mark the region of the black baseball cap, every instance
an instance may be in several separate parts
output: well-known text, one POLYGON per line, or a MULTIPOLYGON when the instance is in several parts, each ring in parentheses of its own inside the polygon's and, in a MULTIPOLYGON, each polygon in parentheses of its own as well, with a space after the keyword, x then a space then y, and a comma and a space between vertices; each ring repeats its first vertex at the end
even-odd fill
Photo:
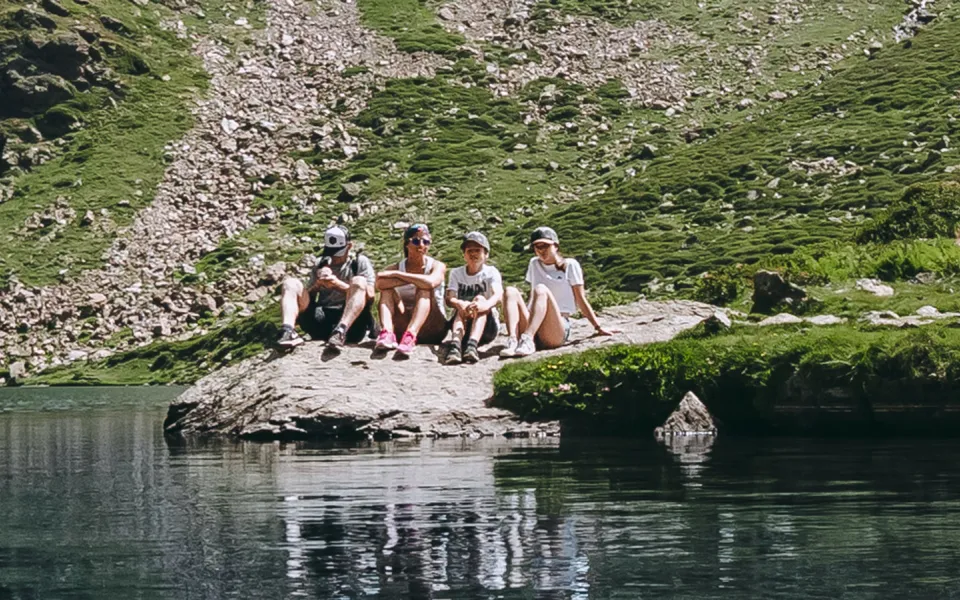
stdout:
POLYGON ((530 244, 534 244, 535 242, 544 240, 552 242, 559 245, 559 239, 557 233, 551 228, 545 226, 536 228, 532 233, 530 239, 530 244))

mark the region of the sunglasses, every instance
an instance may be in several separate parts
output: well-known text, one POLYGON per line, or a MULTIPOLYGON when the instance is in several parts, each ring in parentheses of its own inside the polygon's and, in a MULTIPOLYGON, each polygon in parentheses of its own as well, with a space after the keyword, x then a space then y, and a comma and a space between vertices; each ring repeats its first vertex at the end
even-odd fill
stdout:
POLYGON ((542 251, 547 249, 553 246, 553 244, 549 243, 538 243, 532 245, 534 251, 542 251))
POLYGON ((424 246, 430 246, 432 241, 428 238, 412 238, 408 241, 414 245, 417 246, 423 245, 424 246))

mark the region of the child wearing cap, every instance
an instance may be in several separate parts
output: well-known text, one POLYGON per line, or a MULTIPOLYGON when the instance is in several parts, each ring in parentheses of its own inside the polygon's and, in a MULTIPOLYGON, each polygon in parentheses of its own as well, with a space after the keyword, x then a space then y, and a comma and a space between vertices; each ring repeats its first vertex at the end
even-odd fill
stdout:
POLYGON ((446 295, 446 305, 456 310, 450 322, 451 342, 444 364, 455 365, 461 362, 474 363, 479 361, 478 346, 493 341, 499 332, 499 325, 496 307, 502 300, 503 292, 501 275, 495 266, 486 264, 490 249, 488 240, 482 233, 474 231, 466 234, 460 247, 466 264, 451 270, 446 295), (469 331, 465 346, 463 340, 465 331, 469 331))
POLYGON ((376 287, 381 293, 379 308, 382 328, 375 347, 380 350, 396 349, 399 354, 408 356, 412 353, 418 341, 425 343, 440 343, 446 334, 446 318, 443 306, 443 294, 446 265, 428 255, 432 239, 427 225, 413 224, 405 230, 403 238, 404 259, 377 274, 376 287), (398 345, 395 333, 403 333, 398 345))
POLYGON ((297 279, 289 278, 284 281, 281 299, 282 329, 278 344, 283 347, 296 347, 304 342, 293 326, 297 323, 314 339, 327 340, 329 347, 338 348, 347 343, 359 343, 375 325, 371 312, 374 295, 375 272, 372 263, 366 256, 360 255, 350 258, 350 251, 353 246, 347 227, 336 225, 325 230, 323 253, 306 284, 297 279))
POLYGON ((563 257, 559 251, 559 240, 555 231, 548 227, 538 227, 531 235, 530 242, 535 255, 529 263, 525 279, 532 287, 528 303, 524 303, 520 291, 515 287, 509 287, 505 290, 504 309, 509 338, 508 345, 499 353, 503 357, 526 356, 535 352, 536 348, 547 349, 557 348, 568 341, 571 327, 570 316, 578 308, 594 327, 598 335, 611 335, 618 330, 603 327, 599 322, 593 309, 586 297, 582 268, 577 260, 563 257))

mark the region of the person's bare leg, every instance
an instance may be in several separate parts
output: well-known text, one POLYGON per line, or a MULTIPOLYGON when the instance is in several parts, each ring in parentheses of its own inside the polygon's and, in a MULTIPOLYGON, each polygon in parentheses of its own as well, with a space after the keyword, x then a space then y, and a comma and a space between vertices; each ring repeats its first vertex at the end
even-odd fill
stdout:
POLYGON ((366 305, 367 301, 366 291, 367 287, 367 280, 363 277, 358 276, 351 279, 350 286, 346 294, 344 309, 340 320, 339 325, 348 330, 363 310, 366 305))
POLYGON ((395 327, 395 318, 398 314, 402 314, 404 307, 402 301, 394 289, 381 290, 379 305, 379 313, 382 330, 392 332, 396 332, 395 327))
POLYGON ((556 348, 562 345, 565 337, 565 329, 564 322, 555 298, 545 285, 541 284, 534 287, 529 321, 523 333, 535 338, 544 349, 556 348))
POLYGON ((480 313, 474 318, 471 329, 469 339, 477 342, 478 344, 484 331, 489 313, 480 313))
POLYGON ((418 339, 423 341, 423 343, 433 344, 442 342, 446 334, 447 326, 447 320, 445 314, 438 306, 436 302, 431 299, 429 303, 429 308, 427 311, 427 316, 419 330, 418 339))
POLYGON ((459 345, 461 343, 465 330, 465 325, 460 315, 459 311, 455 311, 451 327, 451 343, 459 345))
POLYGON ((504 317, 507 327, 508 337, 514 339, 518 338, 519 332, 526 329, 529 317, 526 305, 523 301, 522 295, 518 288, 511 286, 506 288, 503 301, 504 311, 504 317))
POLYGON ((411 313, 409 324, 407 325, 406 330, 415 336, 419 334, 430 313, 433 300, 433 290, 418 289, 417 290, 415 303, 411 313))
POLYGON ((310 294, 306 292, 303 282, 297 279, 292 278, 288 278, 283 281, 282 290, 281 303, 282 325, 293 328, 296 322, 298 315, 306 309, 310 301, 310 294))

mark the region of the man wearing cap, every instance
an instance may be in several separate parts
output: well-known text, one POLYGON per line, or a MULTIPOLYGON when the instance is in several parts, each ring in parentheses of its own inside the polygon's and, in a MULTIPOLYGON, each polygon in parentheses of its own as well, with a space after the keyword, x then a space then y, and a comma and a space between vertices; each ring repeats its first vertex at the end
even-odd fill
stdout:
POLYGON ((486 263, 491 248, 485 234, 475 231, 466 234, 461 244, 465 265, 451 270, 446 295, 446 304, 456 311, 450 322, 452 337, 444 364, 475 363, 479 361, 478 346, 493 341, 500 332, 496 307, 503 297, 502 279, 498 269, 486 263), (461 343, 466 330, 468 332, 466 344, 461 343))
POLYGON ((349 232, 344 225, 329 227, 324 234, 324 246, 323 253, 306 284, 297 279, 289 278, 284 281, 281 302, 283 328, 278 344, 284 347, 295 347, 304 342, 294 328, 295 322, 314 339, 327 340, 329 347, 340 347, 347 343, 359 343, 374 326, 371 310, 374 296, 375 273, 371 261, 364 255, 349 256, 353 246, 349 232))

